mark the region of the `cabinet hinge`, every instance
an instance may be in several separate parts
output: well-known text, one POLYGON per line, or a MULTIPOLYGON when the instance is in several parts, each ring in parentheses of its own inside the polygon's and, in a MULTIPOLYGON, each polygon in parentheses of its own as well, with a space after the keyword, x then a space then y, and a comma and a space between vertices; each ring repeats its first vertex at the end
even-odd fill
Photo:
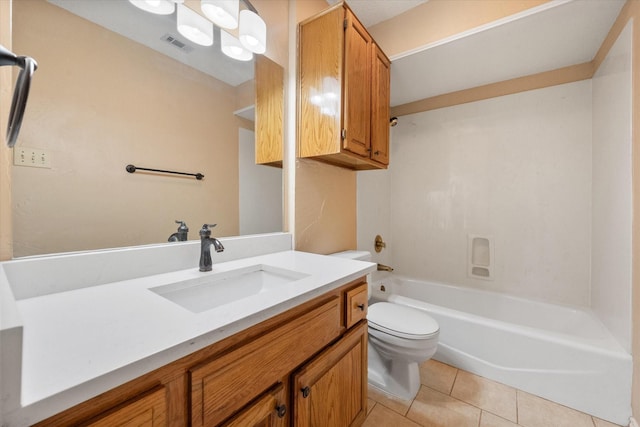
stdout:
POLYGON ((343 128, 341 132, 341 136, 343 140, 345 140, 347 135, 347 132, 345 128, 343 128))
POLYGON ((343 29, 345 29, 345 31, 348 27, 348 19, 345 18, 343 21, 343 29))

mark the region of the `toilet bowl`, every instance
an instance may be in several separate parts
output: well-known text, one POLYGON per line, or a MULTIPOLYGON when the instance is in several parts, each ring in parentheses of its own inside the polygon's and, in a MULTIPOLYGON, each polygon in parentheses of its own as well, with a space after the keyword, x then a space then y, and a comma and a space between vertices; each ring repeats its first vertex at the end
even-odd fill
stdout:
MULTIPOLYGON (((431 358, 436 353, 439 331, 439 327, 436 321, 423 311, 402 305, 386 302, 378 302, 369 305, 367 314, 368 326, 368 383, 385 392, 403 399, 410 400, 414 398, 420 387, 420 379, 419 364, 431 358)), ((371 257, 370 252, 360 251, 345 251, 333 255, 357 260, 370 261, 371 257)), ((369 288, 371 287, 370 278, 368 278, 369 288)))

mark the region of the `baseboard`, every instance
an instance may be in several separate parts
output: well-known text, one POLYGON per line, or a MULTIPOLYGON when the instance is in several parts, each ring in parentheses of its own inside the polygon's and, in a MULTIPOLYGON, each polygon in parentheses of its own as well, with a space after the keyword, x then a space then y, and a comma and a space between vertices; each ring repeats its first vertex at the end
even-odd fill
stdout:
POLYGON ((640 427, 638 423, 635 419, 634 417, 630 417, 630 420, 629 427, 640 427))

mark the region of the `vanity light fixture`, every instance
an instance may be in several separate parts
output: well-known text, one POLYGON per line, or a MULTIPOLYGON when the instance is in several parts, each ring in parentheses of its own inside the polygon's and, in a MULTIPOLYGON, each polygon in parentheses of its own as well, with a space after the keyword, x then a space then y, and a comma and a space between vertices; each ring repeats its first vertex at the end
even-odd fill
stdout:
POLYGON ((245 49, 238 39, 225 31, 221 29, 221 49, 224 54, 231 58, 242 61, 249 61, 253 58, 253 54, 250 50, 245 49))
POLYGON ((235 60, 248 61, 253 58, 253 53, 261 54, 266 52, 266 24, 249 0, 200 0, 201 9, 206 18, 199 13, 183 4, 186 0, 129 0, 130 3, 141 9, 151 13, 169 15, 177 9, 177 29, 180 34, 194 43, 204 46, 212 46, 214 41, 214 24, 220 28, 231 29, 238 28, 238 39, 221 30, 221 51, 235 60), (245 9, 240 10, 240 1, 244 4, 245 9))
POLYGON ((201 10, 213 23, 222 28, 227 29, 234 29, 238 27, 239 0, 201 0, 201 10))
POLYGON ((156 14, 165 15, 169 15, 173 13, 175 9, 176 2, 173 0, 129 0, 130 3, 139 8, 145 11, 156 14))
POLYGON ((245 9, 245 10, 240 11, 239 34, 239 40, 245 48, 255 53, 261 54, 266 51, 266 24, 258 14, 250 10, 245 9))
POLYGON ((177 29, 184 37, 197 44, 204 46, 211 46, 213 43, 213 23, 188 7, 178 3, 177 8, 177 29))

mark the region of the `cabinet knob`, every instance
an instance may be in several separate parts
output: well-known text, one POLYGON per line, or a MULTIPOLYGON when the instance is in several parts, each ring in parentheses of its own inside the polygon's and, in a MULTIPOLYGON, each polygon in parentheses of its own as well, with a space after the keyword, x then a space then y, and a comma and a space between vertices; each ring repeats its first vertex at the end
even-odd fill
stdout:
POLYGON ((287 405, 284 404, 276 406, 277 417, 282 418, 285 416, 286 412, 286 406, 287 405))
POLYGON ((380 154, 380 150, 379 152, 378 150, 374 152, 374 155, 379 155, 380 154))
POLYGON ((357 307, 358 308, 362 311, 364 311, 365 307, 365 305, 363 304, 358 304, 357 307))
POLYGON ((309 396, 310 392, 310 388, 307 386, 301 389, 301 390, 303 398, 307 398, 309 396))

